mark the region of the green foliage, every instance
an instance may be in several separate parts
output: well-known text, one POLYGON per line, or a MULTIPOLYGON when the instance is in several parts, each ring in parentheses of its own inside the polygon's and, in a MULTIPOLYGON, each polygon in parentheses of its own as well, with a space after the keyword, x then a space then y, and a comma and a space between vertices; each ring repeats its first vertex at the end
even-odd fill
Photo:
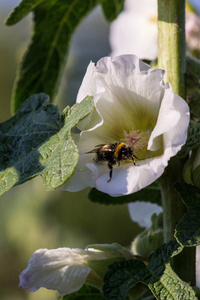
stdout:
POLYGON ((62 297, 62 300, 103 300, 104 298, 102 294, 99 290, 95 288, 85 284, 86 285, 83 285, 81 289, 80 289, 76 292, 72 294, 62 297))
POLYGON ((196 287, 193 287, 194 290, 196 294, 197 299, 199 300, 200 298, 200 289, 196 287))
POLYGON ((196 86, 200 88, 200 60, 194 57, 188 56, 187 55, 186 61, 187 65, 186 63, 187 68, 186 71, 187 71, 186 75, 193 81, 196 86))
POLYGON ((28 0, 22 0, 19 4, 13 11, 9 16, 6 21, 5 24, 8 25, 13 25, 20 21, 23 18, 30 12, 34 10, 37 5, 41 4, 44 0, 32 0, 26 1, 28 0))
POLYGON ((97 202, 103 204, 121 204, 138 201, 142 201, 154 203, 161 205, 161 192, 157 184, 153 183, 147 187, 137 192, 130 195, 128 195, 117 197, 113 197, 109 195, 99 191, 94 188, 91 189, 88 196, 91 201, 93 202, 97 202))
POLYGON ((104 14, 108 21, 113 21, 119 14, 123 9, 125 0, 101 0, 101 3, 104 14))
MULTIPOLYGON (((197 166, 197 167, 192 170, 192 184, 196 185, 195 186, 200 188, 200 165, 197 166)), ((200 149, 198 148, 196 153, 198 156, 198 151, 200 151, 200 149)))
POLYGON ((115 263, 109 267, 109 270, 105 276, 105 284, 103 288, 105 299, 112 299, 121 300, 125 299, 129 291, 140 282, 147 285, 157 299, 180 299, 191 300, 196 299, 194 290, 188 285, 190 284, 184 282, 174 273, 169 264, 170 258, 178 254, 183 248, 175 241, 171 241, 161 246, 154 252, 148 256, 148 262, 147 266, 140 260, 134 259, 115 263))
POLYGON ((41 92, 48 94, 52 101, 57 89, 60 77, 71 37, 76 27, 89 11, 94 8, 98 1, 96 0, 89 0, 85 1, 79 0, 67 0, 63 1, 57 0, 31 0, 23 0, 20 4, 7 19, 6 24, 11 25, 16 23, 28 13, 32 11, 34 14, 34 32, 31 43, 25 55, 19 71, 13 95, 13 110, 16 111, 24 101, 26 99, 32 95, 41 92))
POLYGON ((191 150, 200 145, 200 123, 190 123, 188 130, 188 135, 187 140, 185 144, 179 152, 178 155, 182 157, 185 157, 191 150))
POLYGON ((180 195, 188 210, 185 214, 183 218, 177 226, 175 236, 178 240, 183 246, 196 246, 200 244, 200 217, 199 219, 200 213, 200 189, 191 185, 189 185, 185 183, 176 183, 174 187, 180 195))
POLYGON ((87 97, 80 103, 75 104, 71 109, 67 108, 61 116, 59 115, 58 108, 52 104, 48 104, 48 96, 44 94, 39 94, 31 97, 23 104, 14 117, 0 124, 0 144, 4 146, 1 149, 2 154, 0 157, 0 195, 8 190, 13 186, 21 183, 39 174, 40 174, 47 189, 51 189, 56 188, 65 182, 71 176, 78 161, 78 150, 71 136, 71 129, 76 126, 78 122, 91 112, 93 105, 93 97, 87 97))
POLYGON ((181 280, 178 276, 172 269, 168 263, 165 270, 163 274, 159 279, 159 280, 153 283, 148 285, 150 289, 156 298, 156 299, 169 300, 197 300, 197 297, 195 296, 195 292, 189 285, 189 284, 181 280))
POLYGON ((105 284, 103 288, 105 299, 112 299, 121 300, 126 299, 126 297, 130 289, 136 285, 137 283, 142 282, 142 279, 144 279, 146 275, 146 267, 145 265, 142 261, 134 259, 136 260, 129 260, 115 263, 109 267, 109 271, 106 274, 104 278, 105 282, 105 284))

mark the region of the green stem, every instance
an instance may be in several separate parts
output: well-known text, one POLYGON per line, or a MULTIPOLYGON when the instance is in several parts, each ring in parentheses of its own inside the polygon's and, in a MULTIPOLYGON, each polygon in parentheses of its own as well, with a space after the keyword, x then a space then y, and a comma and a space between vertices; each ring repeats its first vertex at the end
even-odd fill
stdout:
MULTIPOLYGON (((185 41, 185 0, 158 0, 158 67, 165 70, 165 75, 164 80, 171 83, 174 93, 178 94, 185 99, 185 74, 186 64, 185 41)), ((164 228, 164 241, 166 242, 174 238, 174 234, 177 223, 181 220, 186 209, 181 199, 173 187, 173 183, 178 180, 178 182, 182 180, 183 163, 179 158, 175 157, 170 162, 163 175, 159 180, 161 186, 162 194, 164 228)), ((172 264, 174 269, 182 279, 193 284, 195 283, 195 259, 194 248, 187 248, 182 251, 182 253, 174 257, 172 264)))
POLYGON ((158 64, 160 68, 165 70, 165 81, 171 83, 174 92, 184 98, 185 98, 185 75, 184 77, 186 66, 185 43, 185 0, 158 0, 158 64))
MULTIPOLYGON (((158 0, 158 66, 165 70, 165 82, 169 81, 171 84, 174 92, 185 98, 185 68, 186 64, 185 41, 185 0, 158 0)), ((165 182, 162 183, 164 214, 165 236, 164 238, 166 242, 173 238, 174 234, 175 225, 182 215, 183 207, 182 201, 177 201, 177 195, 172 187, 172 179, 170 176, 174 177, 173 170, 175 170, 175 177, 178 173, 177 166, 179 170, 179 174, 182 174, 182 165, 178 166, 174 163, 175 167, 171 162, 171 167, 168 167, 167 176, 165 176, 165 182), (177 215, 176 220, 173 214, 174 207, 176 205, 178 206, 176 211, 177 215)), ((175 158, 173 162, 176 162, 175 158)))
MULTIPOLYGON (((186 211, 186 208, 181 199, 179 195, 173 187, 174 181, 182 181, 182 162, 179 158, 175 157, 170 160, 169 165, 166 169, 164 174, 160 177, 158 181, 160 185, 162 193, 163 217, 164 242, 168 242, 170 240, 175 240, 174 236, 175 230, 177 223, 181 220, 183 216, 186 211)), ((195 247, 190 247, 184 249, 181 253, 173 258, 171 262, 172 266, 174 270, 180 277, 183 280, 191 283, 191 285, 195 286, 195 247)))
POLYGON ((158 181, 160 185, 162 194, 163 217, 164 235, 164 243, 175 239, 174 237, 175 229, 177 224, 182 218, 186 210, 185 206, 182 201, 182 200, 176 191, 173 187, 174 182, 178 181, 182 181, 181 175, 182 171, 180 160, 176 159, 177 158, 172 158, 169 163, 169 165, 166 169, 164 174, 160 177, 158 181))
POLYGON ((184 160, 177 157, 173 157, 169 162, 168 166, 165 170, 164 174, 159 178, 158 183, 160 184, 162 195, 163 218, 164 243, 175 239, 174 235, 177 223, 181 220, 183 216, 186 211, 186 207, 183 203, 181 198, 173 187, 174 183, 183 181, 182 173, 185 162, 184 160))

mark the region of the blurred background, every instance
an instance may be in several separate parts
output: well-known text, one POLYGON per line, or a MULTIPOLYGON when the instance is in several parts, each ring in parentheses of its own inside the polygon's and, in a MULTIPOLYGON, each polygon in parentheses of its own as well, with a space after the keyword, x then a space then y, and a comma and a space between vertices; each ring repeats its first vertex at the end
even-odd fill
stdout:
MULTIPOLYGON (((57 292, 41 289, 35 294, 18 287, 19 281, 18 277, 22 270, 27 267, 27 263, 33 252, 39 248, 77 247, 84 248, 89 244, 118 242, 124 246, 129 246, 135 235, 142 230, 139 226, 131 221, 128 212, 127 205, 112 205, 106 206, 90 202, 87 197, 89 189, 76 193, 70 193, 59 190, 48 192, 43 187, 42 181, 39 177, 22 185, 18 186, 1 196, 0 203, 0 300, 52 300, 57 299, 57 292)), ((71 43, 69 57, 56 101, 60 111, 67 105, 71 105, 75 102, 77 93, 88 64, 91 60, 95 62, 100 58, 110 54, 108 39, 109 24, 105 21, 100 9, 96 9, 78 28, 71 43)), ((10 118, 11 114, 10 101, 17 68, 30 39, 32 22, 30 15, 16 25, 9 27, 4 25, 4 21, 11 11, 20 1, 16 0, 0 0, 0 93, 1 97, 0 122, 10 118)))

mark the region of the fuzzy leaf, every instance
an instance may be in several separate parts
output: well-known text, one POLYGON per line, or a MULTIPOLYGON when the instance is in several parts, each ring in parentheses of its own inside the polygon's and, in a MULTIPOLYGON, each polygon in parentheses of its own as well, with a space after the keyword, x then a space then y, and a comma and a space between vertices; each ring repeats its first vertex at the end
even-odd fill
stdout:
POLYGON ((179 152, 178 155, 182 157, 185 157, 191 150, 200 145, 200 123, 190 123, 188 130, 188 136, 185 144, 179 152))
POLYGON ((176 229, 175 236, 182 245, 187 246, 195 246, 200 245, 200 217, 199 219, 200 211, 200 189, 191 185, 189 185, 185 183, 176 183, 174 187, 180 195, 188 210, 185 214, 183 218, 177 226, 176 229))
POLYGON ((63 1, 57 0, 48 0, 38 1, 23 0, 19 6, 13 12, 7 20, 7 24, 11 25, 17 22, 29 12, 33 10, 34 16, 34 32, 31 43, 25 55, 18 74, 13 95, 13 110, 16 111, 24 101, 26 99, 31 95, 38 93, 43 92, 49 95, 52 101, 54 96, 55 96, 65 61, 68 48, 71 37, 75 29, 80 22, 86 15, 91 10, 96 6, 98 0, 89 0, 85 1, 79 0, 67 0, 63 1))
POLYGON ((129 260, 125 261, 117 262, 109 266, 109 270, 106 274, 104 278, 105 284, 103 287, 103 291, 105 299, 107 300, 111 299, 120 300, 126 299, 126 297, 130 289, 140 282, 146 277, 147 273, 145 264, 142 261, 134 259, 136 260, 129 260))
POLYGON ((182 247, 175 241, 171 241, 161 246, 155 251, 151 253, 148 257, 148 263, 147 267, 141 260, 134 259, 125 261, 117 262, 110 266, 108 271, 105 276, 105 284, 103 288, 105 299, 112 299, 121 300, 125 299, 130 289, 134 287, 137 283, 143 283, 149 287, 157 298, 157 299, 191 299, 195 299, 197 298, 192 298, 195 294, 191 287, 186 283, 180 280, 176 274, 171 270, 169 263, 170 259, 181 251, 182 247), (173 287, 174 282, 180 284, 181 288, 177 290, 177 289, 173 287), (184 289, 186 297, 181 298, 184 289), (165 298, 159 298, 159 295, 165 295, 165 298), (180 297, 178 298, 177 297, 180 291, 180 297))
POLYGON ((189 285, 189 284, 181 280, 178 276, 172 269, 168 263, 164 272, 160 279, 152 284, 148 285, 150 289, 156 298, 156 299, 169 300, 195 300, 199 299, 195 296, 195 292, 189 285))
POLYGON ((183 247, 176 241, 171 241, 167 243, 162 245, 148 256, 148 263, 149 261, 148 267, 148 271, 149 269, 153 277, 157 277, 157 278, 161 277, 165 269, 165 265, 168 264, 171 258, 177 255, 182 251, 183 247))
POLYGON ((144 201, 154 203, 161 205, 161 192, 157 184, 153 183, 147 187, 137 192, 130 195, 127 195, 119 197, 113 197, 109 195, 99 191, 93 187, 90 191, 88 195, 89 199, 93 202, 97 202, 103 204, 120 204, 133 202, 138 201, 144 201))
POLYGON ((104 298, 101 292, 97 289, 91 286, 85 284, 85 285, 82 286, 82 288, 75 292, 69 295, 64 296, 62 299, 63 300, 103 300, 104 298))
POLYGON ((14 185, 22 183, 27 180, 40 174, 47 189, 55 188, 59 186, 67 180, 71 176, 78 161, 78 151, 76 146, 71 137, 71 129, 82 119, 91 112, 93 105, 93 97, 87 97, 80 103, 75 104, 72 108, 65 109, 65 115, 60 116, 57 107, 51 104, 47 104, 48 96, 44 94, 38 94, 29 98, 18 111, 14 117, 0 124, 0 141, 2 154, 0 157, 0 195, 7 191, 14 185))
POLYGON ((107 20, 111 22, 112 21, 116 18, 123 9, 125 0, 101 0, 101 3, 104 14, 107 20))

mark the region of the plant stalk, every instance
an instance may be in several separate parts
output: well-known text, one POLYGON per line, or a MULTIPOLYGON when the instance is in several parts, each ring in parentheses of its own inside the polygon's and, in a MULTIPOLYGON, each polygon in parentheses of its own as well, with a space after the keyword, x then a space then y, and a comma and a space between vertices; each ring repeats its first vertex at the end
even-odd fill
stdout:
MULTIPOLYGON (((174 92, 185 99, 185 73, 186 69, 185 34, 185 0, 158 0, 158 67, 165 70, 165 74, 164 81, 171 83, 174 92)), ((177 224, 182 218, 186 210, 186 208, 178 194, 173 187, 173 183, 176 181, 182 181, 183 163, 178 157, 175 157, 170 160, 169 164, 161 178, 159 180, 162 192, 164 235, 164 241, 167 242, 174 239, 175 228, 177 224)), ((195 248, 185 248, 181 253, 173 258, 172 262, 172 266, 175 271, 180 277, 182 279, 195 285, 195 248)))
POLYGON ((165 82, 170 82, 173 88, 174 93, 178 94, 185 99, 185 81, 186 59, 185 34, 185 0, 158 0, 158 67, 165 70, 165 82))
MULTIPOLYGON (((176 226, 183 216, 186 211, 186 208, 182 201, 181 197, 179 195, 173 187, 174 182, 178 181, 182 181, 182 164, 181 160, 175 157, 170 160, 169 165, 166 169, 164 174, 159 178, 158 182, 160 185, 162 194, 163 216, 163 221, 164 243, 175 239, 174 235, 176 226)), ((182 280, 189 282, 193 286, 195 286, 195 247, 185 247, 181 253, 176 256, 172 258, 171 263, 172 267, 182 280)))

